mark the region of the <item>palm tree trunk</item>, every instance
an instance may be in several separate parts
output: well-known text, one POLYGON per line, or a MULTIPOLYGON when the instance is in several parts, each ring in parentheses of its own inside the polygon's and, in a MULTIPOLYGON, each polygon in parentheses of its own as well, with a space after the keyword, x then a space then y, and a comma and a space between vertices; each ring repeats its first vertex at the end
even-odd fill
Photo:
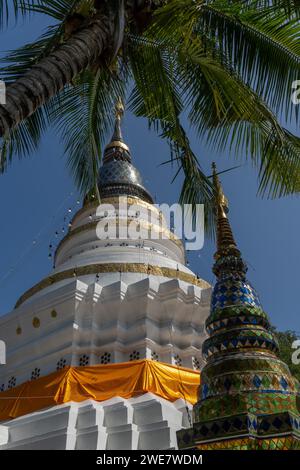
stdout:
POLYGON ((94 18, 85 26, 77 32, 73 34, 70 38, 47 57, 43 59, 32 67, 26 74, 15 82, 7 87, 6 98, 6 104, 0 106, 0 137, 4 135, 16 126, 24 119, 30 116, 38 108, 63 89, 65 85, 69 84, 76 75, 98 60, 103 53, 110 45, 112 32, 110 22, 108 18, 104 16, 94 18))

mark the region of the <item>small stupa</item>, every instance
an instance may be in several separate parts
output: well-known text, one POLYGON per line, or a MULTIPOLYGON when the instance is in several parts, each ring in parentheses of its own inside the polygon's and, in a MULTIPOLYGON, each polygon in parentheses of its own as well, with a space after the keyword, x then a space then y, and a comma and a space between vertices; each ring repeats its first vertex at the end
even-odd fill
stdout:
POLYGON ((279 349, 268 318, 261 305, 257 293, 246 278, 247 267, 236 244, 227 215, 228 209, 228 202, 223 192, 217 173, 215 164, 213 167, 213 177, 215 193, 215 208, 217 232, 217 248, 213 270, 217 280, 212 294, 210 314, 206 321, 206 329, 209 336, 203 344, 202 351, 206 364, 202 370, 198 401, 194 408, 194 423, 191 429, 178 431, 178 445, 180 449, 195 448, 202 450, 284 450, 300 448, 300 428, 299 401, 297 404, 297 390, 298 384, 291 374, 288 367, 278 356, 279 349))

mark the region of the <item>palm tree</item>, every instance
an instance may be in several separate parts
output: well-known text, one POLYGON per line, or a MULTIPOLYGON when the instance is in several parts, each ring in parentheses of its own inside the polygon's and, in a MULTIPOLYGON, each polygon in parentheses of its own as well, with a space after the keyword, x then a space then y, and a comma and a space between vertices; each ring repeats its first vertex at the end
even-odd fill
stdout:
POLYGON ((221 150, 230 149, 234 154, 248 156, 258 169, 260 180, 260 191, 274 197, 299 192, 300 140, 278 122, 282 118, 298 120, 298 111, 290 99, 292 82, 300 77, 300 9, 298 0, 15 0, 8 6, 8 0, 0 0, 0 21, 5 25, 10 15, 44 14, 54 19, 55 23, 36 41, 8 54, 0 73, 7 83, 7 104, 0 106, 0 136, 3 140, 0 158, 1 170, 5 171, 14 154, 27 154, 37 147, 41 134, 49 124, 56 125, 62 134, 69 163, 79 187, 84 194, 94 186, 101 156, 101 149, 112 119, 111 110, 118 97, 124 98, 129 95, 128 104, 135 115, 146 117, 150 125, 169 143, 171 151, 170 161, 179 164, 175 176, 182 170, 185 176, 181 196, 181 202, 198 203, 211 201, 211 182, 203 173, 181 122, 183 114, 200 137, 213 147, 221 150))

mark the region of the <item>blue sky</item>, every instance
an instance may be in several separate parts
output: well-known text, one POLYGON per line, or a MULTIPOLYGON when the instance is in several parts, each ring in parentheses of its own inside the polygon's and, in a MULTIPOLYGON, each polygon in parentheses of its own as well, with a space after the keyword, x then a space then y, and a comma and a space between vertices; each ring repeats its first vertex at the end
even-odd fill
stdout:
MULTIPOLYGON (((50 272, 52 263, 48 256, 48 245, 56 241, 55 232, 59 231, 59 237, 63 237, 64 218, 69 216, 68 208, 74 211, 77 206, 78 196, 65 162, 62 146, 58 137, 51 128, 43 140, 37 153, 20 161, 16 158, 7 174, 0 176, 0 315, 9 311, 23 292, 50 272)), ((259 293, 263 305, 275 325, 281 330, 292 329, 300 332, 300 319, 298 301, 300 253, 299 241, 300 225, 299 210, 300 202, 297 196, 276 200, 263 200, 257 196, 257 174, 250 164, 243 163, 241 167, 222 176, 224 189, 230 201, 230 218, 237 242, 249 267, 248 277, 259 293)), ((156 198, 157 202, 177 202, 181 179, 171 182, 176 169, 169 166, 158 167, 159 163, 169 159, 168 148, 153 132, 149 132, 146 121, 138 119, 127 113, 124 124, 124 135, 131 147, 135 165, 140 169, 147 187, 156 198)), ((0 54, 37 37, 46 23, 46 18, 38 17, 32 21, 12 28, 1 34, 0 54)), ((219 170, 223 170, 237 163, 226 154, 220 155, 208 149, 190 132, 191 142, 203 168, 209 175, 212 161, 216 160, 219 170)), ((213 282, 214 278, 211 271, 214 248, 212 241, 206 240, 204 249, 189 256, 190 267, 204 279, 213 282)))

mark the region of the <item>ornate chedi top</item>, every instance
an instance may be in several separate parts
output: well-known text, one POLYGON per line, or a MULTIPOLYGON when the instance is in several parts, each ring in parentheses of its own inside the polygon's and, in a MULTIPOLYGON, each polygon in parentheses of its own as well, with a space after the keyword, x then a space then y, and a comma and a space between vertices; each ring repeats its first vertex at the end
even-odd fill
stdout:
POLYGON ((124 142, 121 129, 121 122, 124 112, 123 104, 120 99, 116 106, 116 119, 114 132, 110 143, 106 146, 103 160, 103 164, 100 169, 98 182, 100 195, 103 198, 125 195, 138 197, 149 203, 153 203, 153 199, 145 188, 143 184, 142 178, 138 170, 132 165, 130 149, 124 142))
POLYGON ((246 278, 247 267, 235 242, 227 215, 228 203, 225 197, 214 164, 213 169, 215 197, 217 236, 217 248, 213 270, 217 280, 212 294, 210 314, 206 321, 206 329, 209 336, 204 343, 202 350, 206 364, 201 374, 201 385, 199 391, 199 400, 194 409, 195 424, 191 430, 178 432, 179 448, 218 449, 300 449, 300 419, 297 404, 297 382, 291 374, 287 365, 278 358, 278 343, 274 336, 267 316, 261 306, 257 293, 246 278))

